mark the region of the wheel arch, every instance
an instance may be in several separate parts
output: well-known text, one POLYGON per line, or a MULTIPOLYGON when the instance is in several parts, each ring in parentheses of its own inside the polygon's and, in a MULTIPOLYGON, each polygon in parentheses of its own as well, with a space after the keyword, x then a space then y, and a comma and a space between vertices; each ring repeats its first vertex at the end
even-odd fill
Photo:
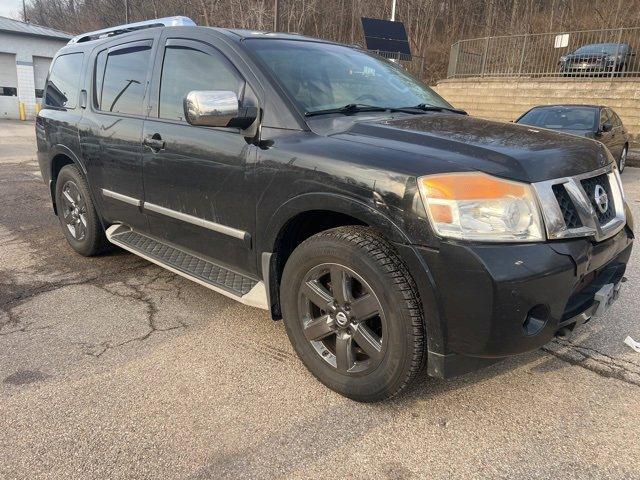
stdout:
POLYGON ((64 166, 73 164, 78 166, 82 174, 86 177, 86 170, 83 164, 78 157, 74 154, 72 150, 65 146, 61 145, 56 145, 52 150, 49 175, 50 173, 49 189, 54 212, 57 216, 57 207, 55 197, 55 192, 58 175, 64 166))
POLYGON ((260 248, 262 273, 269 300, 271 313, 274 319, 281 319, 279 292, 280 280, 287 260, 295 248, 306 239, 322 231, 337 227, 351 225, 363 225, 373 228, 386 239, 392 242, 407 243, 408 239, 404 232, 385 214, 361 200, 339 194, 311 193, 294 197, 279 207, 268 222, 260 248))

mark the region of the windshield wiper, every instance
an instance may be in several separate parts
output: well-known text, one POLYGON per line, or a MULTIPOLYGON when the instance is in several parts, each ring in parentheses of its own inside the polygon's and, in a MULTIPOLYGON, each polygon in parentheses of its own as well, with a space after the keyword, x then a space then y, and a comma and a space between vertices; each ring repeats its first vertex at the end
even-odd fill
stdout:
POLYGON ((465 110, 459 109, 440 106, 430 105, 425 103, 421 103, 411 107, 403 107, 406 109, 415 109, 423 111, 443 111, 455 113, 457 114, 468 115, 468 114, 465 110))
POLYGON ((405 107, 387 107, 356 103, 353 103, 337 108, 326 109, 306 112, 305 116, 309 117, 310 116, 339 113, 344 115, 348 115, 361 112, 397 112, 413 114, 429 111, 445 111, 460 114, 467 115, 467 112, 463 110, 452 108, 429 105, 425 103, 422 103, 415 106, 405 107))
POLYGON ((339 113, 342 114, 347 115, 360 112, 376 112, 378 111, 383 112, 388 110, 388 108, 384 107, 369 105, 365 104, 351 103, 338 108, 325 109, 305 112, 305 116, 309 117, 310 116, 339 113))

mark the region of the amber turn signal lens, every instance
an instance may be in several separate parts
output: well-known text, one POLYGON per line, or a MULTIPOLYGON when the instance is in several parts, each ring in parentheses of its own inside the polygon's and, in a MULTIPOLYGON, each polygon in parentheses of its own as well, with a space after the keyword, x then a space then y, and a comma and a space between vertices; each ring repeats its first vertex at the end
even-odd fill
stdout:
POLYGON ((494 199, 508 197, 515 197, 519 198, 525 195, 525 189, 524 185, 498 179, 482 173, 461 173, 459 174, 454 174, 432 175, 423 179, 423 186, 425 195, 430 199, 459 200, 494 199))

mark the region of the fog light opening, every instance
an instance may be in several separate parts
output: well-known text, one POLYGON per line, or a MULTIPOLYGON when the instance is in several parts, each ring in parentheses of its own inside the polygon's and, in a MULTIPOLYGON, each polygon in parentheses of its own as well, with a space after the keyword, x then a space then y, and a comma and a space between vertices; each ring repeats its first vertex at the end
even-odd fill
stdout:
POLYGON ((530 336, 534 336, 541 332, 547 323, 550 314, 549 309, 546 305, 539 304, 533 307, 528 313, 522 325, 525 335, 530 336))

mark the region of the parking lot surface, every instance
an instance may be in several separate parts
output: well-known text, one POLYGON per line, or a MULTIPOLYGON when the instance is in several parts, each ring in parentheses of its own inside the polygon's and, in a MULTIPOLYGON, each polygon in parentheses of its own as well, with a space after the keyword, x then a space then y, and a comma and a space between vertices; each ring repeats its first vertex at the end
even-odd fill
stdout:
MULTIPOLYGON (((37 168, 33 123, 0 121, 0 446, 0 478, 182 478, 193 479, 250 478, 527 479, 640 478, 640 355, 622 343, 627 334, 640 341, 639 249, 634 250, 621 298, 605 317, 584 325, 570 341, 554 341, 542 350, 503 361, 487 369, 449 381, 422 378, 403 397, 372 405, 358 404, 327 390, 306 371, 289 345, 282 322, 272 322, 265 311, 246 307, 118 249, 101 257, 85 258, 75 254, 65 242, 37 168)), ((640 218, 640 169, 628 168, 623 175, 628 200, 636 218, 640 218)))

